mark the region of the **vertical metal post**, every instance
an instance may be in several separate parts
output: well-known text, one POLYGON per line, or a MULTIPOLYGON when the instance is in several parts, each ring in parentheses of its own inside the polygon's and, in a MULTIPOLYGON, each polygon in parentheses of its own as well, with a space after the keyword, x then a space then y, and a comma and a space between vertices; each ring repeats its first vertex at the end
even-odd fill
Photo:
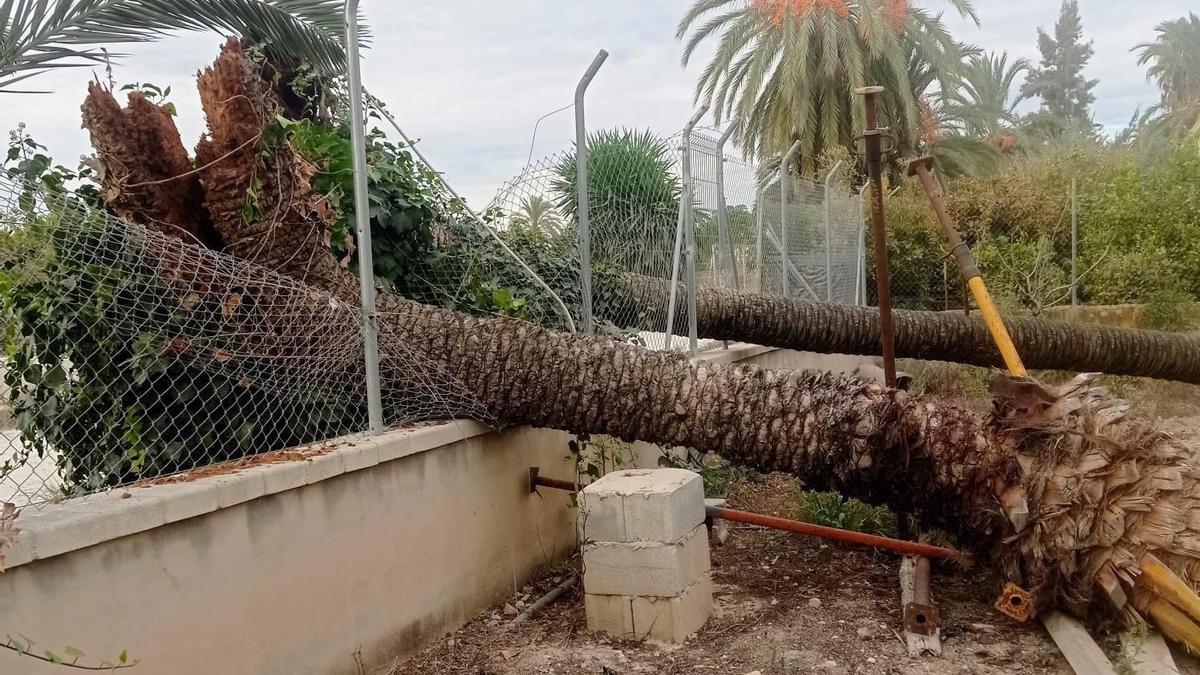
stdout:
POLYGON ((688 122, 683 131, 683 152, 681 166, 683 177, 683 192, 680 205, 684 208, 684 227, 687 262, 688 320, 689 352, 692 358, 696 357, 698 350, 696 255, 694 208, 694 189, 691 172, 691 135, 694 128, 710 107, 705 103, 688 122))
POLYGON ((858 235, 858 246, 856 262, 855 297, 855 305, 867 306, 866 293, 865 238, 866 234, 865 195, 870 186, 864 186, 858 197, 860 228, 858 235))
POLYGON ((672 269, 671 274, 664 349, 673 352, 674 323, 676 315, 676 306, 678 293, 680 260, 683 246, 685 220, 685 204, 681 198, 678 212, 676 233, 674 241, 672 269))
POLYGON ((718 226, 720 240, 718 248, 723 245, 734 287, 737 291, 741 289, 739 274, 731 234, 725 188, 724 164, 725 160, 724 148, 739 122, 736 118, 730 121, 729 127, 721 136, 716 147, 717 159, 716 170, 718 226))
POLYGON ((582 321, 584 334, 593 335, 595 331, 593 316, 592 282, 590 252, 590 220, 588 186, 588 159, 584 101, 586 90, 602 65, 608 57, 608 52, 601 49, 577 85, 574 101, 575 113, 577 177, 578 223, 578 234, 581 276, 582 321))
POLYGON ((857 90, 856 94, 864 96, 865 118, 864 144, 871 187, 871 209, 873 244, 877 283, 881 348, 884 364, 886 385, 890 387, 896 387, 894 327, 891 303, 890 277, 882 181, 882 130, 878 127, 877 114, 877 97, 885 88, 878 86, 869 86, 857 90))
POLYGON ((831 210, 831 183, 834 176, 843 163, 839 160, 829 172, 824 182, 825 218, 825 248, 826 270, 826 301, 832 303, 833 299, 832 243, 831 210))
POLYGON ((1078 197, 1077 178, 1072 176, 1071 191, 1071 290, 1072 305, 1076 307, 1079 303, 1078 292, 1078 273, 1077 269, 1078 257, 1078 197))
POLYGON ((377 317, 373 269, 373 254, 369 211, 362 83, 357 19, 359 0, 347 0, 345 7, 345 30, 347 49, 347 74, 350 88, 349 97, 352 144, 353 177, 362 320, 369 429, 370 433, 381 433, 384 429, 379 362, 377 317))
POLYGON ((759 182, 756 194, 756 266, 757 286, 755 290, 761 294, 764 290, 763 284, 764 278, 764 231, 765 205, 764 201, 766 188, 770 180, 768 176, 759 182))
POLYGON ((788 188, 788 167, 794 155, 801 148, 801 141, 796 140, 782 158, 779 171, 779 177, 781 196, 781 242, 782 252, 785 262, 785 271, 783 277, 783 295, 786 297, 790 295, 790 279, 786 269, 786 262, 790 260, 790 255, 787 210, 788 188))

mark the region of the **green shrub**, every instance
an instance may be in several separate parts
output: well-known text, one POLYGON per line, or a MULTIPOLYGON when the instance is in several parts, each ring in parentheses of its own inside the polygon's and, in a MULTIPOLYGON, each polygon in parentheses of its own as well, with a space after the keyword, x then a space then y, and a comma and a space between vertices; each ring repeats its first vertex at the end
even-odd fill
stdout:
POLYGON ((701 460, 689 456, 685 458, 665 453, 659 458, 658 465, 664 467, 687 469, 699 473, 703 482, 705 496, 711 498, 723 498, 729 496, 731 489, 746 482, 757 482, 761 480, 761 474, 754 470, 727 460, 712 453, 707 453, 701 460))
POLYGON ((896 536, 898 525, 897 515, 885 507, 872 506, 855 499, 849 499, 837 493, 824 492, 798 491, 796 500, 795 515, 797 520, 818 525, 884 536, 896 536))
MULTIPOLYGON (((680 198, 680 184, 673 172, 674 152, 668 143, 647 130, 615 129, 594 132, 587 140, 589 213, 593 240, 593 261, 603 263, 609 255, 628 250, 646 268, 639 271, 670 269, 680 198)), ((577 167, 576 155, 572 152, 555 165, 556 176, 552 184, 558 209, 575 220, 578 208, 577 167)), ((625 261, 611 260, 618 264, 625 261)))
POLYGON ((1191 304, 1192 298, 1182 291, 1171 289, 1162 289, 1149 294, 1144 298, 1143 317, 1146 328, 1169 331, 1177 331, 1186 330, 1192 327, 1193 319, 1191 304))

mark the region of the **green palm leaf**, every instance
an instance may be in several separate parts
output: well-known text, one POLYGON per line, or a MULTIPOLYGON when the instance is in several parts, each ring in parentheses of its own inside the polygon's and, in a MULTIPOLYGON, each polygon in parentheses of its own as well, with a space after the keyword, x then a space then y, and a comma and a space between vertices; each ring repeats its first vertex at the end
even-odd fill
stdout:
MULTIPOLYGON (((951 91, 959 86, 961 63, 972 52, 952 39, 939 16, 919 8, 882 3, 877 0, 845 0, 806 4, 777 0, 696 0, 677 26, 677 37, 682 41, 685 66, 700 45, 714 41, 717 47, 696 81, 696 100, 709 104, 718 122, 727 117, 736 117, 735 139, 747 154, 765 161, 784 152, 795 140, 801 140, 800 170, 814 172, 822 156, 837 147, 851 147, 862 129, 861 103, 853 95, 854 88, 879 83, 888 89, 881 108, 886 112, 884 122, 898 134, 902 152, 916 149, 922 99, 934 90, 951 91), (912 61, 920 63, 920 76, 913 76, 912 61)), ((949 7, 976 22, 971 0, 950 0, 949 7)))
POLYGON ((109 44, 155 41, 177 30, 211 30, 232 33, 267 46, 273 53, 309 64, 325 72, 339 72, 344 65, 342 0, 4 0, 0 8, 0 90, 10 89, 11 85, 52 68, 83 66, 101 60, 102 54, 91 47, 109 44))
POLYGON ((1161 103, 1153 110, 1160 116, 1155 122, 1170 138, 1179 138, 1187 135, 1200 127, 1200 17, 1192 12, 1186 17, 1161 23, 1156 29, 1157 35, 1155 41, 1138 45, 1135 50, 1139 51, 1138 65, 1149 65, 1147 77, 1157 82, 1162 94, 1161 103))

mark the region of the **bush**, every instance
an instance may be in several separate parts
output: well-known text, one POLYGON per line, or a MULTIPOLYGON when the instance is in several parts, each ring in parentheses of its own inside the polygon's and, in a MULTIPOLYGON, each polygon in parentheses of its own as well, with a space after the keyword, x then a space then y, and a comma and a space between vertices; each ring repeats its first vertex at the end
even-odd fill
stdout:
MULTIPOLYGON (((1111 304, 1138 302, 1163 289, 1177 289, 1191 298, 1200 297, 1200 205, 1195 186, 1200 184, 1200 158, 1192 148, 1178 147, 1156 156, 1142 156, 1129 149, 1094 145, 1059 153, 1011 158, 997 177, 959 177, 945 182, 951 215, 975 253, 985 280, 998 300, 1012 310, 1039 311, 1047 302, 1065 302, 1069 295, 1050 291, 1068 283, 1070 270, 1070 189, 1072 176, 1079 179, 1080 295, 1084 302, 1111 304), (1029 284, 1031 272, 1043 282, 1029 284), (1040 286, 1045 292, 1030 292, 1040 286)), ((896 305, 940 309, 944 305, 941 269, 946 247, 924 193, 911 181, 886 204, 896 305)))
POLYGON ((1173 289, 1161 289, 1146 296, 1144 300, 1143 315, 1146 328, 1169 331, 1178 331, 1190 329, 1193 323, 1193 313, 1191 307, 1191 297, 1181 291, 1173 289))
POLYGON ((817 525, 892 537, 896 536, 898 525, 897 516, 886 507, 872 506, 855 499, 848 499, 837 493, 801 491, 797 495, 795 514, 797 520, 817 525))

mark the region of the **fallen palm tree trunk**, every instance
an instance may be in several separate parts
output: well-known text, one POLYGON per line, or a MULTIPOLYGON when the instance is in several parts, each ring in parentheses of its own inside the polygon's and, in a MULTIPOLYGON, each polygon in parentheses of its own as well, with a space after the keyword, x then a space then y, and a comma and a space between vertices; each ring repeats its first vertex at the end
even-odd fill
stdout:
MULTIPOLYGON (((379 299, 380 329, 393 340, 382 345, 420 355, 501 421, 710 450, 760 470, 793 472, 814 487, 825 487, 918 514, 926 524, 959 532, 981 552, 1000 576, 1029 590, 1039 609, 1062 605, 1078 615, 1136 620, 1167 615, 1156 603, 1179 606, 1138 582, 1145 554, 1154 553, 1193 588, 1200 575, 1200 477, 1185 449, 1129 414, 1126 406, 1083 377, 1053 392, 1011 381, 998 390, 996 412, 990 416, 918 399, 855 379, 831 374, 691 363, 679 355, 644 350, 608 340, 561 334, 519 321, 477 318, 383 294, 379 299)), ((329 252, 327 214, 307 184, 305 163, 285 144, 263 149, 254 140, 275 111, 266 87, 233 41, 201 79, 201 96, 211 129, 197 161, 211 223, 244 275, 264 267, 305 283, 273 291, 300 294, 288 306, 316 299, 357 317, 357 281, 329 252), (246 217, 245 202, 253 184, 257 217, 246 217)), ((808 328, 805 340, 824 332, 834 351, 869 352, 863 341, 873 328, 866 310, 833 308, 737 294, 715 294, 707 310, 710 330, 733 330, 749 316, 741 339, 804 329, 805 319, 828 321, 808 328), (740 298, 756 307, 751 314, 720 306, 740 298)), ((169 268, 195 246, 158 231, 146 231, 169 268)), ((969 350, 949 335, 935 342, 943 351, 929 352, 912 343, 908 356, 954 358, 969 350)), ((384 386, 402 394, 412 377, 397 369, 383 373, 384 386)), ((188 295, 205 291, 163 275, 182 307, 188 295)), ((106 191, 118 207, 132 203, 121 184, 109 184, 106 191)), ((347 344, 355 342, 354 321, 324 320, 326 326, 342 326, 347 344)), ((979 341, 979 362, 991 341, 984 331, 979 341)), ((202 306, 219 306, 223 298, 200 298, 202 306)), ((130 217, 151 221, 131 207, 130 217)))
MULTIPOLYGON (((878 312, 875 308, 815 303, 801 299, 702 287, 697 294, 697 325, 701 338, 736 341, 802 351, 866 355, 880 355, 878 312)), ((1004 322, 1027 368, 1130 375, 1200 384, 1200 335, 1077 324, 1034 318, 1005 318, 1004 322)), ((955 312, 893 310, 897 357, 951 362, 990 367, 1005 366, 983 317, 955 312)), ((629 298, 641 307, 667 304, 669 282, 641 277, 629 282, 629 298)), ((686 291, 679 294, 677 310, 686 315, 686 291)), ((687 332, 679 324, 675 332, 687 332)))

